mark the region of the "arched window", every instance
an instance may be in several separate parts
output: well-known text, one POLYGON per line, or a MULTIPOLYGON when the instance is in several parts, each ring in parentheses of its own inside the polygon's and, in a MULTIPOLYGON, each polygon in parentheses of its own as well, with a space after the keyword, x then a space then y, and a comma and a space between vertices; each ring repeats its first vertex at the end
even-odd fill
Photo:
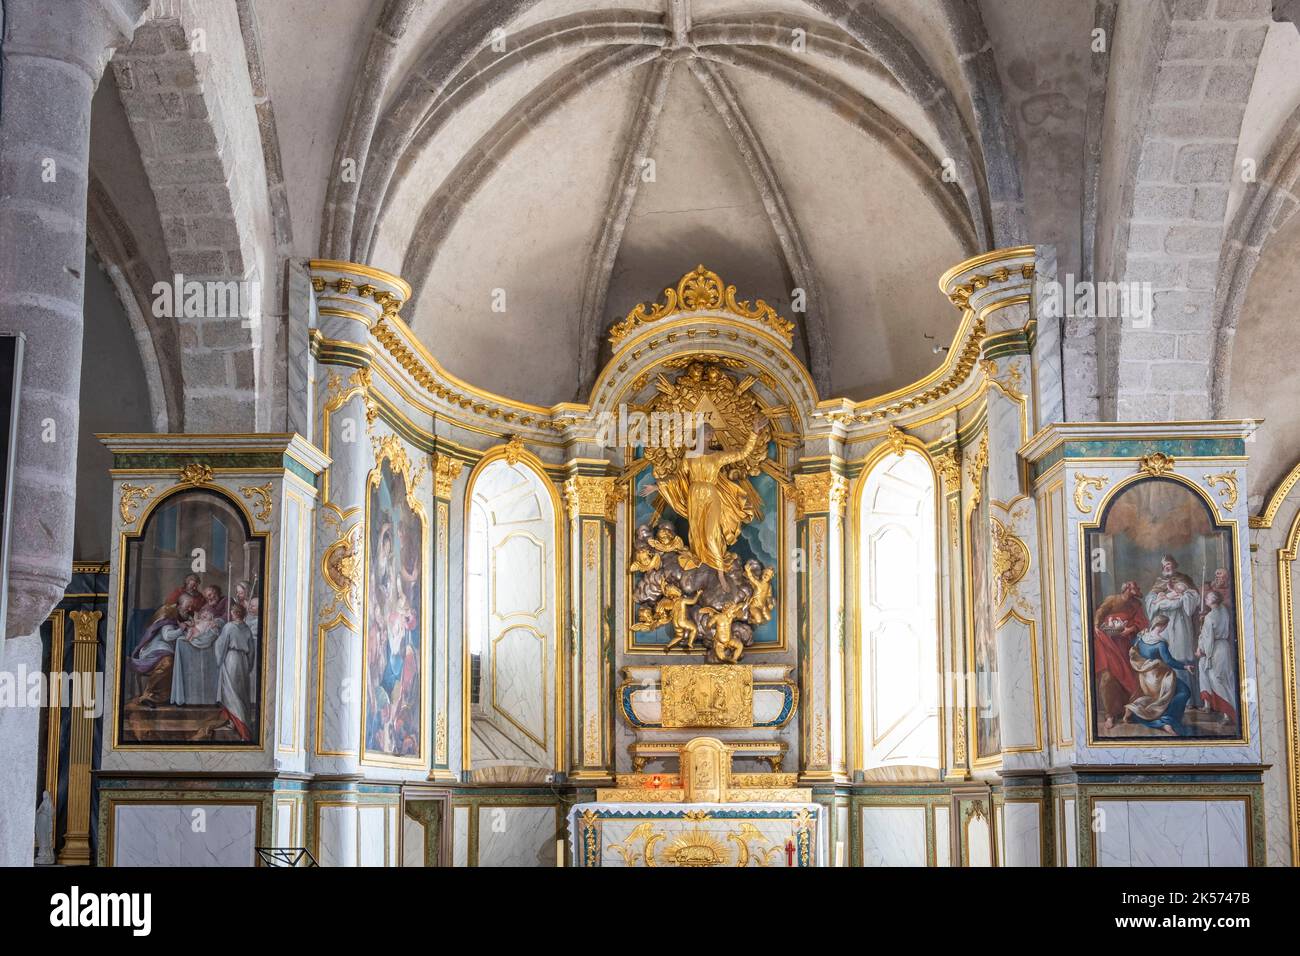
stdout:
POLYGON ((465 613, 465 636, 467 648, 470 763, 474 780, 506 782, 540 780, 556 766, 556 643, 558 623, 556 507, 546 480, 524 462, 512 465, 501 457, 487 463, 471 479, 467 517, 465 613))
POLYGON ((939 595, 935 474, 924 454, 908 447, 901 456, 887 453, 871 470, 860 486, 858 542, 859 688, 863 770, 905 766, 939 768, 938 669, 938 599, 939 595))

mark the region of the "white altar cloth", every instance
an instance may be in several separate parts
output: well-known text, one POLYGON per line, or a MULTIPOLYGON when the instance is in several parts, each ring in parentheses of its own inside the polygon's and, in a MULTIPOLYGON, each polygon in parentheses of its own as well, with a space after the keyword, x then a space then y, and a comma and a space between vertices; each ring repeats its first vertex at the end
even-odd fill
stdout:
POLYGON ((632 803, 601 802, 576 804, 570 811, 568 821, 573 867, 705 866, 742 867, 769 866, 827 866, 826 808, 816 803, 632 803))

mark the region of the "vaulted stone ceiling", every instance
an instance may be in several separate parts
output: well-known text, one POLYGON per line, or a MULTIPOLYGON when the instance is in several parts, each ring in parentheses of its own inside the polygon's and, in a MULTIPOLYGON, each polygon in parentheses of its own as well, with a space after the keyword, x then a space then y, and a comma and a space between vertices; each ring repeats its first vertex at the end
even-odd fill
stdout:
POLYGON ((959 318, 936 289, 935 277, 966 255, 1026 241, 1055 249, 1060 277, 1150 283, 1156 319, 1151 329, 1069 315, 1063 326, 1068 417, 1170 420, 1236 413, 1288 417, 1287 397, 1251 372, 1276 365, 1289 320, 1287 279, 1300 172, 1300 37, 1285 5, 1251 0, 160 0, 130 46, 115 54, 92 109, 89 233, 141 341, 154 421, 173 428, 283 427, 283 329, 276 321, 234 334, 169 323, 151 315, 151 284, 174 273, 261 278, 267 315, 284 317, 284 258, 327 257, 365 262, 403 274, 417 291, 403 314, 449 371, 479 386, 540 404, 583 398, 607 353, 607 325, 700 263, 797 321, 797 348, 826 396, 869 397, 913 381, 937 365, 959 318))
MULTIPOLYGON (((375 123, 359 184, 334 180, 325 199, 325 252, 400 272, 417 290, 407 319, 450 371, 482 387, 543 404, 583 397, 607 355, 607 325, 700 263, 718 272, 745 297, 761 297, 798 323, 797 350, 813 371, 823 394, 865 398, 919 378, 940 362, 957 317, 934 283, 951 263, 985 248, 1024 240, 1020 200, 998 79, 982 35, 978 7, 955 0, 897 0, 858 8, 825 0, 538 0, 531 2, 416 4, 403 24, 380 20, 387 74, 383 101, 341 123, 375 123)), ((269 68, 273 91, 279 73, 300 69, 296 59, 269 68)), ((312 209, 314 196, 299 200, 289 182, 294 211, 312 209)))

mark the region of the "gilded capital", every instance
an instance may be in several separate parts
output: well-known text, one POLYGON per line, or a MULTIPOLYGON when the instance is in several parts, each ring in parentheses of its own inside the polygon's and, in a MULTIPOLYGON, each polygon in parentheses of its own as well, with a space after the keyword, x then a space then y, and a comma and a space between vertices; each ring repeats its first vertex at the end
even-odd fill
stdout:
POLYGON ((811 513, 828 513, 834 511, 842 515, 845 511, 847 502, 848 482, 844 477, 828 471, 811 474, 794 476, 794 493, 796 505, 796 517, 800 519, 811 513))
POLYGON ((611 522, 616 520, 618 503, 624 500, 626 493, 623 483, 619 478, 611 476, 575 476, 564 482, 563 493, 566 507, 572 520, 582 516, 600 516, 611 522))
POLYGON ((463 470, 463 462, 444 454, 435 454, 431 456, 434 479, 435 498, 450 500, 452 495, 452 486, 463 470))
POLYGON ((960 490, 961 482, 961 456, 959 450, 954 449, 935 458, 934 464, 943 482, 945 493, 951 493, 960 490))

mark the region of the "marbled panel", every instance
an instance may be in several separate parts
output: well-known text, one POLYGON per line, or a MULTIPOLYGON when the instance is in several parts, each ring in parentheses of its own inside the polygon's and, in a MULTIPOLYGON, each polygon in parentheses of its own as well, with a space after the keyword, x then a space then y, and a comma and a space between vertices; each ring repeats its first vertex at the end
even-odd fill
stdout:
POLYGON ((964 837, 965 853, 966 862, 969 867, 989 867, 993 866, 991 839, 990 831, 987 819, 982 816, 972 816, 967 821, 964 837))
POLYGON ((286 801, 277 801, 275 805, 275 846, 283 848, 295 846, 293 828, 293 803, 286 801))
POLYGON ((318 861, 320 866, 357 866, 358 822, 356 807, 350 806, 319 806, 317 821, 318 861))
POLYGON ((1093 823, 1094 858, 1098 866, 1129 866, 1132 854, 1131 850, 1129 805, 1125 801, 1097 801, 1094 808, 1093 823))
POLYGON ((493 642, 492 657, 492 704, 495 710, 507 718, 542 747, 546 747, 547 735, 546 648, 544 639, 532 631, 521 627, 512 627, 493 642))
POLYGON ((480 806, 478 822, 478 866, 546 867, 555 865, 555 844, 557 833, 555 809, 551 807, 480 806))
POLYGON ((355 700, 349 701, 344 688, 353 687, 352 699, 359 685, 360 643, 357 633, 344 625, 330 630, 324 638, 324 659, 322 667, 324 685, 319 695, 321 707, 320 715, 321 739, 317 743, 317 750, 327 753, 358 753, 360 722, 355 700))
POLYGON ((1129 805, 1130 864, 1134 866, 1205 866, 1209 858, 1207 819, 1207 807, 1204 803, 1188 801, 1133 801, 1129 805))
POLYGON ((406 867, 425 867, 425 826, 420 822, 404 815, 402 822, 402 859, 401 866, 406 867))
POLYGON ((862 866, 926 866, 928 862, 926 844, 926 810, 924 806, 908 807, 877 807, 863 806, 860 820, 862 856, 862 866))
POLYGON ((1002 828, 1005 851, 1003 865, 1014 867, 1036 867, 1042 865, 1041 854, 1041 805, 1037 802, 1007 801, 1002 813, 1002 828))
POLYGON ((254 866, 256 861, 257 829, 257 807, 252 805, 194 804, 122 804, 113 807, 112 866, 254 866))
POLYGON ((382 806, 360 806, 358 810, 358 865, 365 867, 383 867, 386 863, 386 808, 382 806))
POLYGON ((950 824, 951 814, 949 806, 937 806, 933 807, 935 851, 935 866, 940 867, 951 867, 952 861, 950 834, 950 824))
POLYGON ((1245 801, 1216 800, 1207 802, 1208 866, 1246 866, 1250 864, 1247 836, 1248 829, 1246 816, 1247 806, 1245 801))
POLYGON ((452 863, 454 867, 465 867, 469 866, 468 857, 468 852, 470 821, 470 808, 466 806, 457 806, 452 808, 452 863))
POLYGON ((1062 810, 1063 845, 1064 861, 1058 861, 1058 865, 1069 867, 1076 867, 1078 862, 1077 845, 1077 820, 1076 801, 1072 799, 1066 799, 1061 802, 1062 810))

